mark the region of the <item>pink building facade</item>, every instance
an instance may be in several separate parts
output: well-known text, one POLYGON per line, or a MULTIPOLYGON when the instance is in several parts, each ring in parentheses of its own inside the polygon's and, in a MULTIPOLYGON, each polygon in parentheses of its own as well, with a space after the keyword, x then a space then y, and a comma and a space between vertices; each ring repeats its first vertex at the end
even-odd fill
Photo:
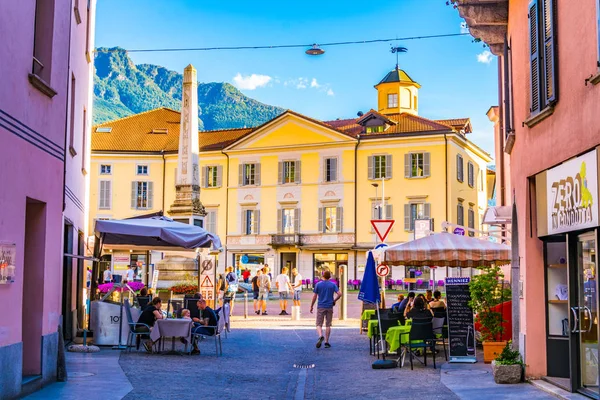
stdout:
POLYGON ((600 114, 600 6, 598 0, 579 0, 576 5, 566 0, 512 0, 494 1, 457 1, 459 13, 466 21, 474 37, 482 39, 500 59, 499 81, 500 103, 498 119, 499 135, 496 163, 509 157, 509 196, 515 199, 518 227, 518 241, 512 243, 519 251, 521 288, 519 314, 520 333, 517 338, 526 364, 526 372, 529 377, 542 378, 565 389, 595 398, 599 398, 598 341, 600 333, 598 327, 598 192, 600 129, 598 118, 600 114))
MULTIPOLYGON (((0 2, 0 74, 3 82, 0 91, 0 185, 3 189, 0 193, 0 301, 5 312, 0 322, 0 399, 14 398, 30 392, 56 380, 60 324, 63 312, 63 211, 82 228, 84 219, 80 207, 76 212, 70 204, 72 196, 85 205, 85 177, 80 169, 71 166, 78 162, 69 151, 70 108, 72 75, 81 76, 81 86, 89 87, 91 66, 78 60, 86 55, 80 51, 71 52, 71 46, 79 46, 89 31, 79 26, 88 23, 86 1, 24 0, 0 2)), ((90 147, 82 142, 83 121, 79 115, 80 128, 73 131, 75 147, 90 147)), ((82 101, 90 95, 80 94, 82 101)))

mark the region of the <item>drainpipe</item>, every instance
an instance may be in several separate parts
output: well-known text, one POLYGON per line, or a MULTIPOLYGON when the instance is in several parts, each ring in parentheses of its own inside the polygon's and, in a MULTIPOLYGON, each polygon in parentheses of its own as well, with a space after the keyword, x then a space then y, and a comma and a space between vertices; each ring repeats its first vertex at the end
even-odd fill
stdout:
POLYGON ((355 277, 357 273, 357 249, 356 251, 357 243, 357 232, 358 234, 357 225, 358 214, 357 199, 357 149, 360 143, 360 134, 358 134, 354 152, 354 229, 355 233, 354 244, 355 252, 354 263, 355 277))
MULTIPOLYGON (((225 214, 225 240, 224 251, 225 265, 227 265, 227 248, 228 226, 228 209, 229 187, 229 183, 230 159, 228 154, 221 149, 221 153, 225 155, 227 159, 227 164, 226 191, 225 214)), ((215 271, 217 267, 215 264, 215 271)))
MULTIPOLYGON (((69 30, 68 51, 67 78, 66 91, 65 110, 64 149, 63 172, 63 205, 62 210, 64 214, 66 207, 66 183, 67 163, 67 159, 69 151, 67 147, 68 127, 69 115, 69 100, 73 101, 73 99, 69 99, 69 84, 71 80, 70 61, 71 50, 70 43, 71 45, 72 19, 72 13, 71 11, 69 21, 69 30)), ((73 5, 71 0, 71 9, 73 5)), ((86 126, 85 121, 84 122, 84 126, 86 126)), ((85 128, 84 130, 84 136, 85 134, 85 128)), ((82 157, 84 156, 82 153, 82 157)), ((64 226, 64 220, 63 223, 64 226)))
POLYGON ((444 133, 445 151, 445 198, 446 202, 445 213, 445 221, 448 222, 448 190, 448 146, 447 135, 448 134, 444 133))
POLYGON ((162 182, 162 214, 165 215, 165 185, 166 179, 165 175, 166 165, 165 153, 164 148, 162 151, 161 149, 161 154, 163 161, 162 182))

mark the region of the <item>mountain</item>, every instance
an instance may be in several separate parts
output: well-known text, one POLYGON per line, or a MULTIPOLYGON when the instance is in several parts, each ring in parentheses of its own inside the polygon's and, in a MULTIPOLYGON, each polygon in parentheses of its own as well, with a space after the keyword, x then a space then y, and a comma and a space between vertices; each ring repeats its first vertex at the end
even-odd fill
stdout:
MULTIPOLYGON (((145 64, 135 65, 124 49, 116 48, 97 48, 95 60, 94 91, 93 124, 97 124, 163 106, 180 110, 183 75, 157 65, 145 64)), ((199 83, 198 88, 199 114, 199 128, 205 130, 225 129, 257 126, 281 114, 285 110, 281 108, 264 104, 246 96, 229 83, 213 83, 199 83)))

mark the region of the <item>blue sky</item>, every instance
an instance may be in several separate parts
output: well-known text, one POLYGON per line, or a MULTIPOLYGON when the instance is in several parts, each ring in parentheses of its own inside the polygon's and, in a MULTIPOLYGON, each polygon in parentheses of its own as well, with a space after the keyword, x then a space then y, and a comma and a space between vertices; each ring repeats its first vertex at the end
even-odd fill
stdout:
MULTIPOLYGON (((266 1, 102 0, 97 5, 96 46, 131 49, 269 45, 336 42, 455 33, 461 32, 461 19, 456 11, 442 0, 405 0, 364 2, 342 1, 266 1)), ((130 53, 134 63, 152 63, 180 72, 190 62, 197 68, 199 82, 231 82, 247 95, 262 102, 287 108, 321 120, 355 117, 357 112, 377 108, 376 91, 373 87, 395 66, 396 58, 390 51, 390 43, 325 47, 326 53, 318 57, 307 56, 302 48, 223 51, 130 53)), ((419 93, 419 115, 432 119, 470 117, 475 131, 469 138, 489 152, 493 152, 493 126, 485 114, 489 107, 497 104, 497 60, 479 43, 473 43, 471 36, 391 42, 407 47, 409 52, 400 55, 400 67, 422 86, 419 93)))

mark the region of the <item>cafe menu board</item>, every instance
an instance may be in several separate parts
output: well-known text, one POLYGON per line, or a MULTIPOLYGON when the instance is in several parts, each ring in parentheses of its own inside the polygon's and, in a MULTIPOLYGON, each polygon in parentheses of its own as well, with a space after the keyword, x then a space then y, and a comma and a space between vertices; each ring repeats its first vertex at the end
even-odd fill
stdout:
POLYGON ((473 312, 469 306, 470 296, 469 286, 470 278, 466 277, 451 277, 445 279, 447 309, 450 362, 472 363, 476 362, 475 347, 474 323, 473 312))

